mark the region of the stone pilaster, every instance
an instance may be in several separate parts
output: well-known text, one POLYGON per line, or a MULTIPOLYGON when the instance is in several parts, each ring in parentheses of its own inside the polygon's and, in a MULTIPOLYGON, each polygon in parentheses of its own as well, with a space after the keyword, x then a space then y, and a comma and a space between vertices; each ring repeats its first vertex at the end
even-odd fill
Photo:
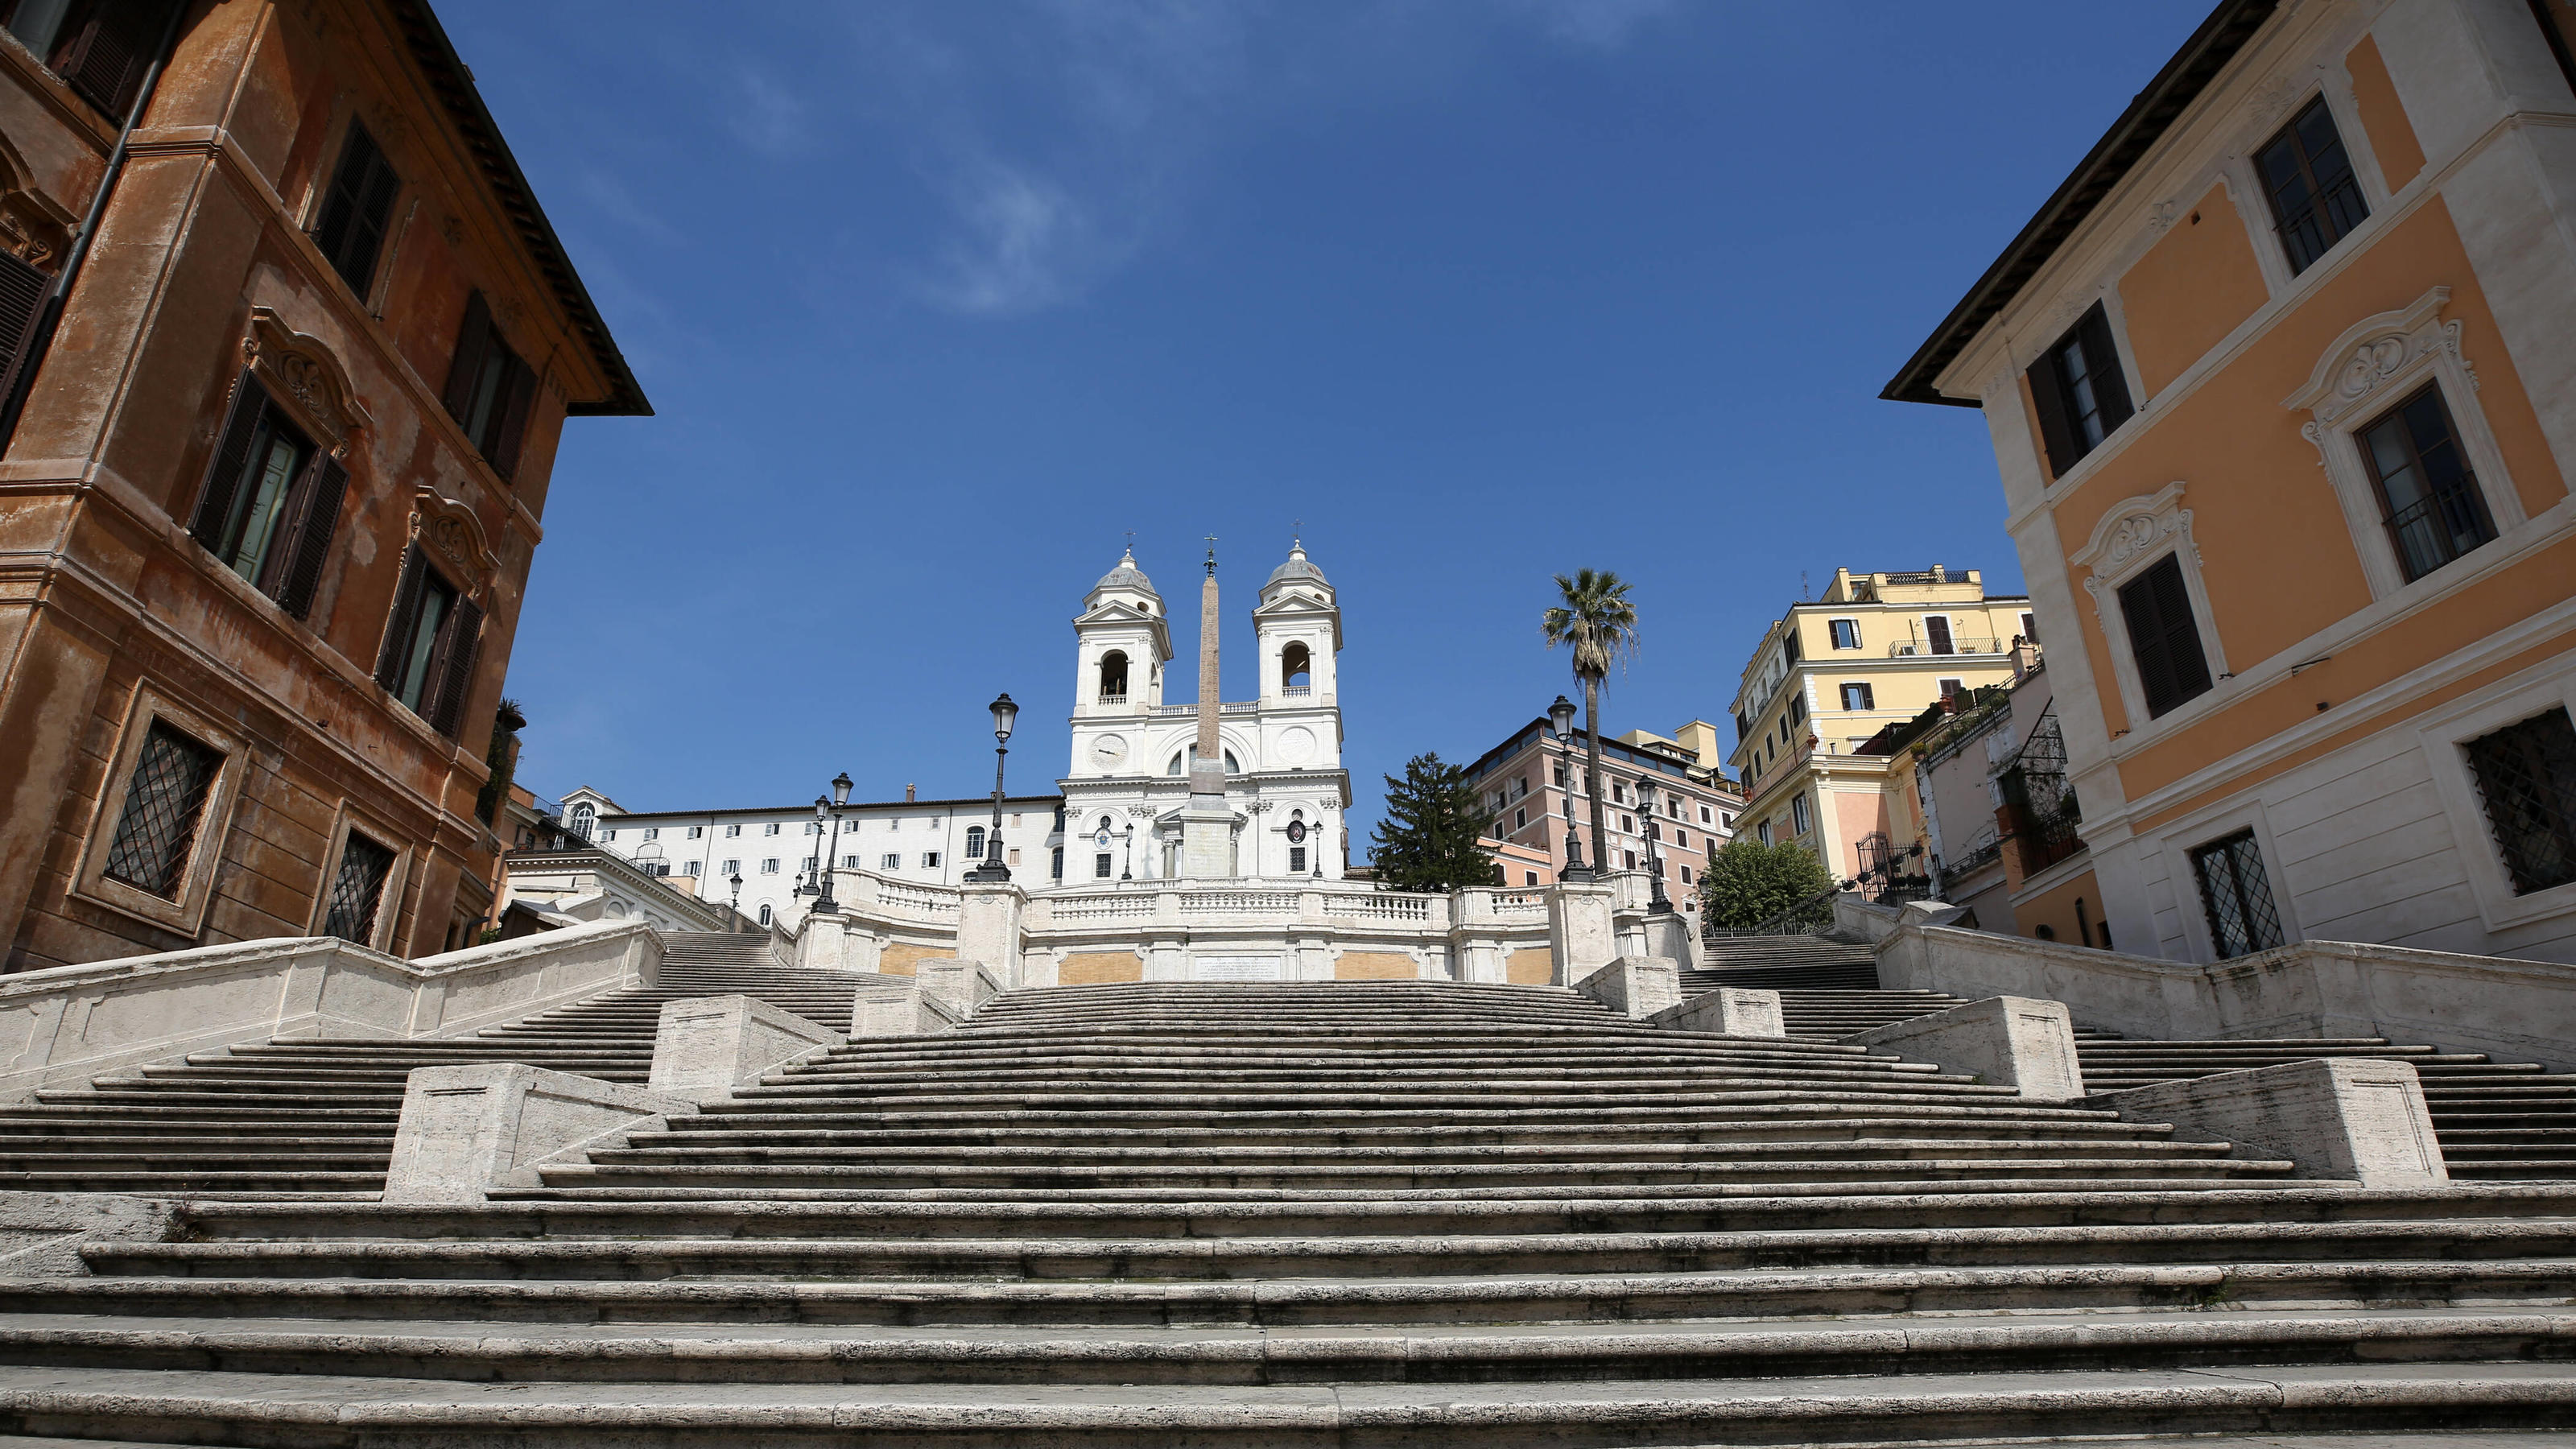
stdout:
POLYGON ((1011 882, 968 883, 962 885, 956 953, 960 958, 982 964, 1005 990, 1020 986, 1026 894, 1011 882))

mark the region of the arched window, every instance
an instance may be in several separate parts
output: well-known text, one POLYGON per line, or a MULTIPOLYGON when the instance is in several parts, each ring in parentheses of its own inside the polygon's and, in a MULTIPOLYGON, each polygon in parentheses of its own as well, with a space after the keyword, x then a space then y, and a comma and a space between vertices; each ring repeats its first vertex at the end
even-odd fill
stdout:
POLYGON ((1304 642, 1291 642, 1282 653, 1282 682, 1284 690, 1291 695, 1306 694, 1311 688, 1311 652, 1304 642))
POLYGON ((575 805, 571 813, 570 826, 572 833, 586 840, 590 838, 595 818, 594 807, 586 802, 575 805))
POLYGON ((1126 702, 1128 691, 1128 660, 1123 651, 1112 650, 1100 659, 1098 702, 1104 704, 1118 704, 1126 702))
POLYGON ((970 827, 966 834, 966 854, 969 858, 981 861, 985 855, 985 828, 981 825, 970 827))
POLYGON ((758 923, 764 927, 772 924, 772 909, 769 904, 763 903, 758 908, 758 923))
MULTIPOLYGON (((1175 754, 1167 766, 1167 775, 1176 776, 1185 774, 1186 762, 1196 759, 1196 747, 1194 743, 1181 752, 1175 754)), ((1238 774, 1242 771, 1237 759, 1229 749, 1223 752, 1223 768, 1229 774, 1238 774)))

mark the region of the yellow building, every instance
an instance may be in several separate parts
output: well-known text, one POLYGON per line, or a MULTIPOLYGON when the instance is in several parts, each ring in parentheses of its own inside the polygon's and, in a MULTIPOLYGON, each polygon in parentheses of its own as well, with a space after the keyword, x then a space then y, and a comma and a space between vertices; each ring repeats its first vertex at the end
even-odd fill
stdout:
POLYGON ((1889 398, 1983 408, 2025 573, 2052 644, 2049 668, 2094 880, 2068 883, 2100 903, 2121 949, 2208 962, 2299 939, 2338 939, 2576 962, 2576 462, 2576 10, 2565 0, 2335 0, 2294 6, 2227 0, 2158 74, 1889 386, 1889 398))
POLYGON ((1911 780, 1892 782, 1889 755, 1863 749, 1886 728, 1912 720, 1940 699, 2013 679, 2012 642, 2034 632, 2025 598, 1986 595, 1979 571, 1937 567, 1925 572, 1856 574, 1840 568, 1819 602, 1796 604, 1768 630, 1746 666, 1733 708, 1739 742, 1729 762, 1741 778, 1748 802, 1737 835, 1806 845, 1841 879, 1885 876, 1891 846, 1888 790, 1911 780))

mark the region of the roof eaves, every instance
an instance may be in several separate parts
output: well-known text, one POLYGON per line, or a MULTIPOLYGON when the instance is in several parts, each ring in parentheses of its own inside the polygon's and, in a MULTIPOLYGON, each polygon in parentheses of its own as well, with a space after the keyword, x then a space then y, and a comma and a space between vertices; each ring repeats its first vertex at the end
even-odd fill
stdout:
POLYGON ((500 206, 611 386, 606 398, 573 401, 566 411, 575 416, 652 416, 653 410, 483 101, 470 73, 429 6, 419 0, 392 0, 389 8, 414 58, 458 130, 500 206))
POLYGON ((2224 0, 2140 93, 1880 394, 1882 399, 1967 407, 1981 407, 1980 401, 1941 394, 1934 382, 1982 328, 1999 314, 2163 135, 2271 15, 2282 0, 2224 0))

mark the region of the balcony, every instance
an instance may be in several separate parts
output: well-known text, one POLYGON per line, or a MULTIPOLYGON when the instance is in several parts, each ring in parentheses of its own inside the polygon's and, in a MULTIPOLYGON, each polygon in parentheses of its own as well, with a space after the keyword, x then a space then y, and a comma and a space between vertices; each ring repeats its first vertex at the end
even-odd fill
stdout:
POLYGON ((1113 693, 1103 692, 1097 698, 1097 704, 1104 706, 1122 706, 1128 704, 1129 696, 1125 693, 1113 693))
POLYGON ((1291 698, 1302 698, 1312 696, 1312 685, 1285 685, 1282 691, 1284 697, 1291 698))
POLYGON ((1888 657, 1902 657, 2001 656, 2009 651, 2008 641, 1958 636, 1948 640, 1948 648, 1937 648, 1932 641, 1920 638, 1896 641, 1888 646, 1888 657))

